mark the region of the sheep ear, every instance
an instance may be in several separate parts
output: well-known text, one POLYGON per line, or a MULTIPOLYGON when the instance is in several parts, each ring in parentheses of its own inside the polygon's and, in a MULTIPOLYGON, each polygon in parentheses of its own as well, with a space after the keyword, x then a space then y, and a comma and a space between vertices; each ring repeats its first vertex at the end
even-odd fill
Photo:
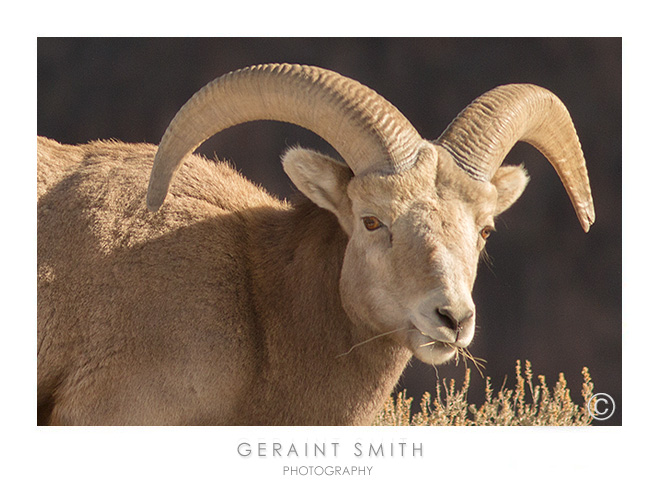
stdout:
POLYGON ((529 181, 529 177, 525 169, 521 166, 501 166, 496 172, 490 182, 496 187, 498 194, 497 204, 495 214, 498 215, 506 210, 521 196, 529 181))
POLYGON ((283 168, 289 177, 300 191, 318 206, 334 213, 345 230, 349 233, 352 220, 351 204, 347 194, 347 186, 353 175, 351 169, 344 163, 328 156, 311 150, 300 148, 290 148, 282 157, 283 168))

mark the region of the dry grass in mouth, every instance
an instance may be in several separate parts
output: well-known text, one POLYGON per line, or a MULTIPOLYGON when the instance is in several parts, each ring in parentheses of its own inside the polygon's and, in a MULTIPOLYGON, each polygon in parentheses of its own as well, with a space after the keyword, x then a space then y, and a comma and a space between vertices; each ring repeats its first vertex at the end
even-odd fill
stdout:
POLYGON ((442 342, 435 340, 432 341, 424 344, 419 347, 420 348, 440 344, 451 347, 456 351, 455 360, 455 365, 458 365, 461 357, 463 358, 465 365, 465 369, 468 369, 467 365, 470 360, 472 362, 482 378, 484 378, 483 372, 485 368, 486 360, 481 358, 475 357, 467 348, 456 346, 450 343, 442 342))
MULTIPOLYGON (((473 363, 480 376, 484 377, 483 372, 485 368, 486 359, 475 357, 467 348, 459 347, 449 343, 442 342, 435 340, 431 340, 431 341, 420 346, 419 348, 440 344, 445 346, 449 346, 456 350, 455 362, 457 367, 461 356, 463 358, 465 365, 465 369, 468 370, 467 366, 469 361, 473 363)), ((354 345, 346 352, 336 355, 336 358, 340 358, 348 355, 355 349, 370 342, 379 338, 393 334, 402 331, 414 331, 415 328, 410 329, 406 327, 402 327, 397 329, 382 333, 365 340, 354 345)))
POLYGON ((351 353, 354 349, 358 347, 366 344, 372 341, 385 336, 401 331, 407 330, 407 327, 403 327, 401 328, 386 332, 380 334, 358 343, 354 345, 346 352, 336 355, 336 359, 347 355, 351 353))
POLYGON ((486 360, 481 358, 476 357, 466 348, 461 347, 457 347, 451 344, 447 344, 453 348, 457 351, 455 361, 456 367, 459 363, 460 357, 462 357, 464 361, 466 371, 469 370, 468 366, 468 362, 471 361, 482 378, 484 378, 483 372, 485 368, 486 360))

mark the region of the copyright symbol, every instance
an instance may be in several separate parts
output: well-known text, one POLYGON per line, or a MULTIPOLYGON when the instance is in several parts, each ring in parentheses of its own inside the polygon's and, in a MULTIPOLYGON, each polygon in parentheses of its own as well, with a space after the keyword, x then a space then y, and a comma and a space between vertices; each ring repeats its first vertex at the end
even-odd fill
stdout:
POLYGON ((592 396, 587 405, 588 412, 593 419, 600 421, 609 419, 613 414, 615 410, 615 403, 610 395, 603 393, 597 393, 592 396))

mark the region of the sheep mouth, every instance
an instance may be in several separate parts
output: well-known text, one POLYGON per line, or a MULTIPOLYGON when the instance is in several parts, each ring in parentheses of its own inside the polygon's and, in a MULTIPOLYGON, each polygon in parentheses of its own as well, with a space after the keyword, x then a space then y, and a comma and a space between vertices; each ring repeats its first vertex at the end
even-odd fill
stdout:
POLYGON ((452 350, 450 351, 456 352, 460 349, 465 348, 452 341, 434 337, 420 330, 415 329, 421 336, 425 343, 423 343, 416 345, 416 349, 431 347, 442 347, 447 350, 452 350))
POLYGON ((424 332, 413 326, 408 330, 410 333, 409 342, 409 347, 415 357, 424 362, 429 364, 436 365, 447 362, 452 359, 455 359, 456 366, 462 358, 466 366, 470 361, 482 377, 486 362, 486 360, 474 356, 468 349, 467 345, 461 345, 455 342, 440 340, 424 332))
POLYGON ((455 348, 462 349, 469 346, 474 336, 475 321, 471 316, 458 324, 448 317, 440 313, 430 314, 421 310, 411 314, 409 318, 409 324, 417 333, 412 333, 418 337, 415 341, 416 348, 422 345, 429 347, 438 343, 451 345, 455 348))
POLYGON ((428 342, 419 346, 418 348, 426 347, 429 346, 440 345, 448 347, 457 348, 462 348, 452 342, 433 337, 419 330, 419 333, 424 337, 428 339, 428 342))
POLYGON ((416 332, 417 338, 421 339, 425 342, 422 344, 417 344, 417 346, 430 346, 434 344, 451 345, 455 347, 463 347, 462 343, 458 344, 459 335, 459 331, 452 330, 450 326, 439 326, 428 324, 431 320, 422 314, 416 319, 411 319, 411 331, 416 332))
POLYGON ((443 340, 428 334, 420 330, 415 325, 408 330, 408 346, 415 357, 423 362, 434 365, 444 363, 455 357, 461 347, 447 340, 443 340))

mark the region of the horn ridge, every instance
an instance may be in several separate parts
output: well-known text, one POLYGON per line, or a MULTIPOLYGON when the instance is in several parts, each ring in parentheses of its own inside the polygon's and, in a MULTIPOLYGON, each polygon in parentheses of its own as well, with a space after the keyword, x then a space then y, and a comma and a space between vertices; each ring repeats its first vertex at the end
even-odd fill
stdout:
POLYGON ((276 120, 296 124, 315 132, 332 145, 356 174, 377 170, 388 172, 400 172, 414 165, 421 139, 417 132, 402 114, 379 94, 354 80, 325 69, 309 66, 286 64, 267 64, 253 66, 229 73, 212 81, 196 93, 178 112, 164 134, 154 161, 147 198, 147 205, 153 212, 160 207, 166 195, 171 181, 183 158, 211 136, 231 126, 254 120, 276 120))
POLYGON ((530 143, 544 155, 556 170, 571 200, 583 229, 587 231, 595 220, 595 215, 587 169, 578 137, 567 108, 556 95, 546 89, 530 84, 510 84, 494 88, 475 100, 460 113, 434 143, 443 147, 453 156, 456 164, 475 179, 489 182, 512 147, 519 141, 530 143))

